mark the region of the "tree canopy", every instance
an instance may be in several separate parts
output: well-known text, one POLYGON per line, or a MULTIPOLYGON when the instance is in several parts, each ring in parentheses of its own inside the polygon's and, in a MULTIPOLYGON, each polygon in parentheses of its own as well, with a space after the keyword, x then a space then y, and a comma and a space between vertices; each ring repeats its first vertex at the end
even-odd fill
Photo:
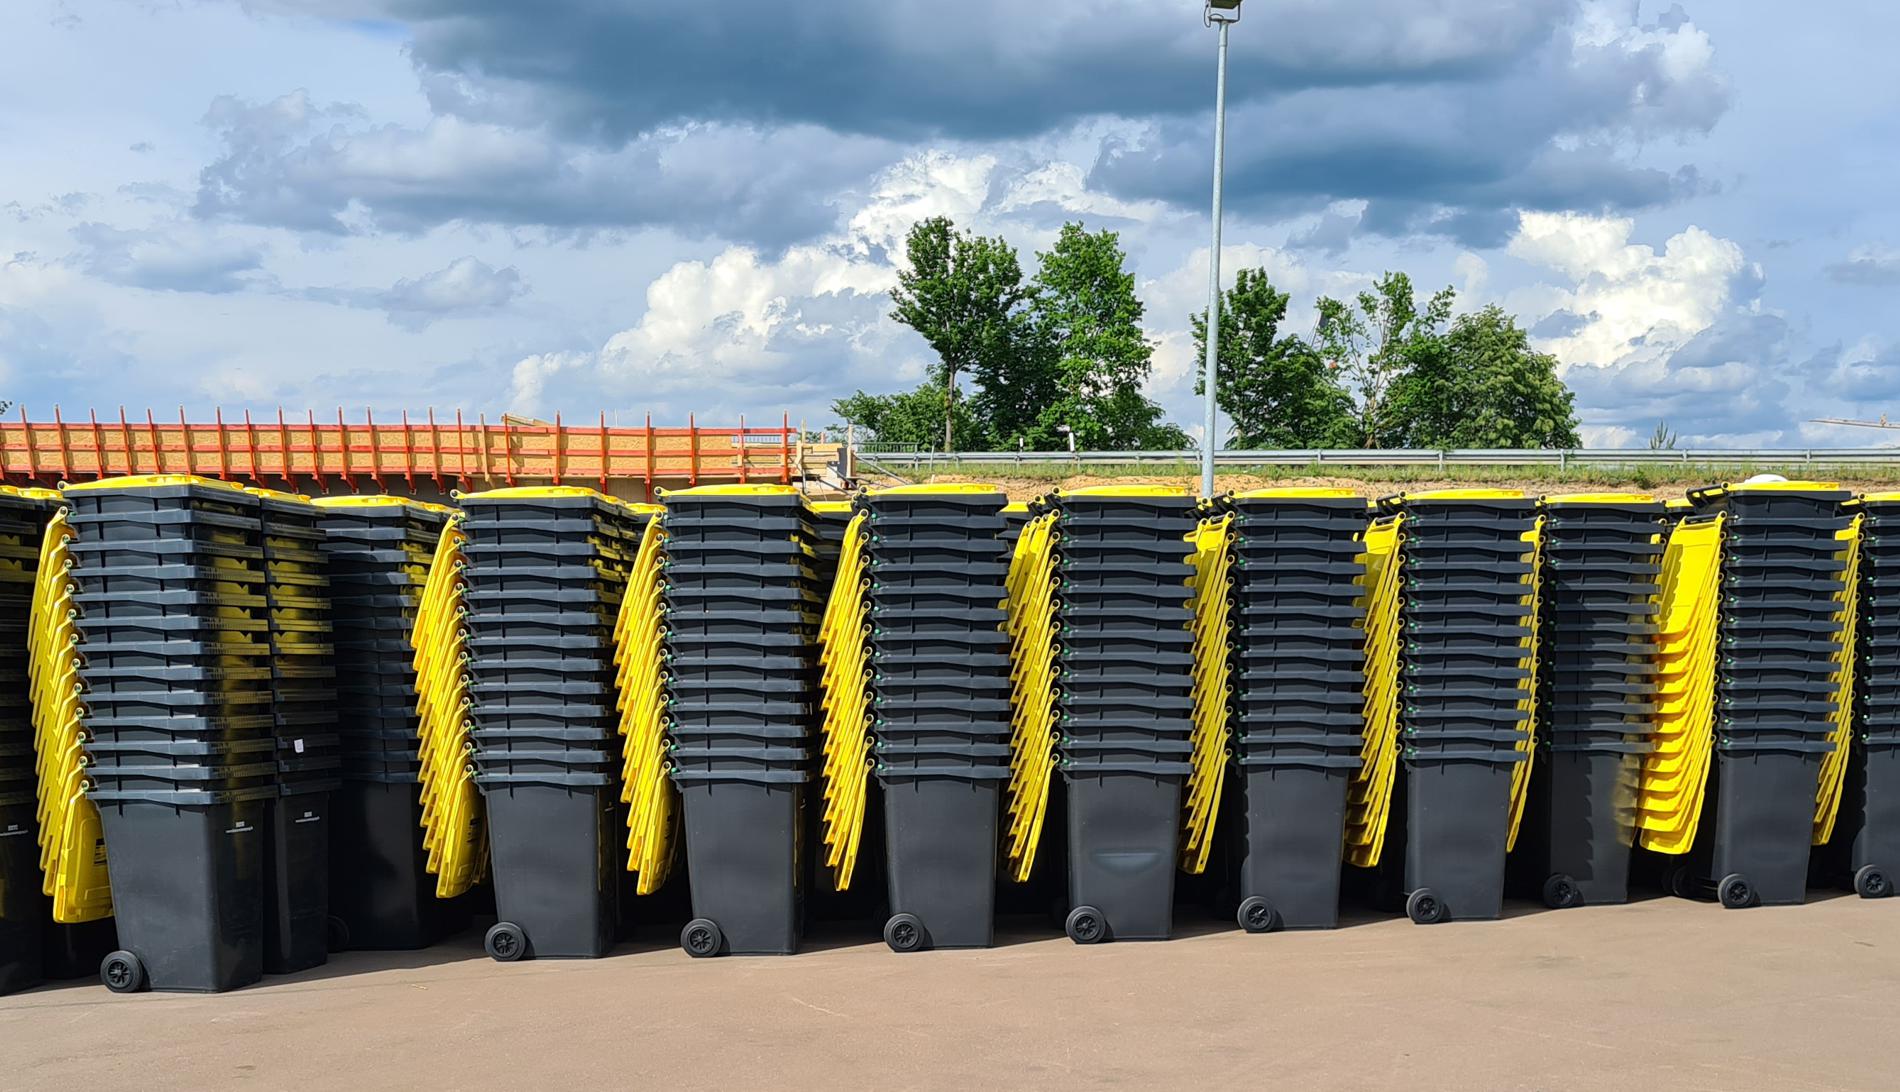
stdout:
POLYGON ((1006 241, 957 230, 949 218, 935 217, 914 224, 906 240, 907 267, 899 271, 891 318, 920 332, 938 355, 936 382, 942 389, 942 434, 945 450, 953 450, 959 375, 1014 356, 1020 317, 1016 312, 1025 297, 1021 270, 1015 250, 1006 241))
MULTIPOLYGON (((1280 333, 1291 297, 1274 287, 1264 269, 1242 269, 1237 273, 1235 287, 1224 294, 1220 317, 1216 401, 1229 418, 1228 446, 1254 449, 1348 447, 1357 444, 1358 428, 1354 402, 1335 372, 1314 348, 1298 336, 1280 333)), ((1196 393, 1205 392, 1206 313, 1192 317, 1197 363, 1196 393)))
MULTIPOLYGON (((1156 347, 1141 326, 1146 312, 1117 233, 1068 222, 1026 281, 1016 250, 1003 238, 978 236, 939 216, 912 226, 891 317, 917 331, 938 356, 923 386, 897 395, 858 392, 833 404, 834 411, 878 441, 954 450, 1075 448, 1094 450, 1180 450, 1194 443, 1146 393, 1156 347)), ((1456 293, 1448 286, 1421 300, 1408 274, 1389 271, 1351 299, 1318 298, 1310 338, 1288 329, 1291 300, 1262 269, 1241 269, 1222 299, 1216 402, 1230 419, 1224 443, 1245 448, 1407 447, 1428 448, 1572 447, 1579 443, 1574 402, 1552 355, 1537 351, 1515 318, 1496 305, 1455 315, 1456 293)), ((1197 355, 1197 392, 1204 390, 1205 312, 1190 318, 1197 355)))
POLYGON ((1039 255, 1039 270, 1032 284, 1031 316, 1037 343, 1054 363, 1049 373, 1053 389, 1040 414, 1041 437, 1061 436, 1069 428, 1079 449, 1120 450, 1173 446, 1186 435, 1164 422, 1162 407, 1147 398, 1143 390, 1151 372, 1154 347, 1140 326, 1146 309, 1138 297, 1117 234, 1107 231, 1090 233, 1079 223, 1066 223, 1051 251, 1039 255))

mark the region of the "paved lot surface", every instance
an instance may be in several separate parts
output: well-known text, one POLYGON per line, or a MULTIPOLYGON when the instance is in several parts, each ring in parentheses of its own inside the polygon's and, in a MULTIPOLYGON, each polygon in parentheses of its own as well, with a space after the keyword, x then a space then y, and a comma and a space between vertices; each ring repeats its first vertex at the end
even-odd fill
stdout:
POLYGON ((0 999, 0 1086, 12 1088, 532 1088, 573 1081, 670 1087, 985 1088, 1104 1086, 1506 1088, 1826 1089, 1895 1087, 1893 1044, 1900 1035, 1900 902, 1830 898, 1804 907, 1729 912, 1673 899, 1555 913, 1516 909, 1508 921, 1422 928, 1383 918, 1328 932, 1251 937, 1223 929, 1156 943, 1079 948, 1022 924, 996 950, 901 955, 832 927, 797 958, 691 961, 657 934, 604 961, 493 964, 471 937, 425 953, 340 955, 327 969, 220 996, 115 995, 83 983, 0 999))

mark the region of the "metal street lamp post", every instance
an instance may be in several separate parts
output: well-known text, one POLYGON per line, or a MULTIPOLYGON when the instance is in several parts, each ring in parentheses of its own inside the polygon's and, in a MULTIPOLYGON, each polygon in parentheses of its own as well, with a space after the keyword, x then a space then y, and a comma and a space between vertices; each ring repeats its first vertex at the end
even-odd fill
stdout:
POLYGON ((1226 82, 1229 30, 1231 25, 1239 21, 1242 0, 1206 0, 1204 22, 1219 29, 1212 210, 1212 235, 1204 369, 1204 433, 1202 441, 1202 495, 1211 498, 1215 490, 1215 450, 1218 442, 1216 398, 1221 279, 1222 216, 1226 82))

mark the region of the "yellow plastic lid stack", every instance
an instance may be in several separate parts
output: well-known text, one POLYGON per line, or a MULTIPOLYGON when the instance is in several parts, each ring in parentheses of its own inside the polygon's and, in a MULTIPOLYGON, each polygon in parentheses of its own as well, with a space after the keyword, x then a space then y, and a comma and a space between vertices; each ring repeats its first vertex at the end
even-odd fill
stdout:
POLYGON ((1839 615, 1841 643, 1832 657, 1835 711, 1831 718, 1832 729, 1827 738, 1833 749, 1824 755, 1818 781, 1815 816, 1811 845, 1824 846, 1834 837, 1855 739, 1855 704, 1861 611, 1860 596, 1862 545, 1866 516, 1856 513, 1847 529, 1836 534, 1843 547, 1844 570, 1842 591, 1834 597, 1841 608, 1839 615))
POLYGON ((847 528, 832 589, 826 603, 819 635, 821 675, 821 780, 823 809, 821 819, 823 860, 834 891, 848 891, 854 875, 870 787, 872 714, 868 687, 872 676, 868 590, 870 581, 865 550, 868 514, 859 512, 847 528))
POLYGON ((466 630, 462 624, 466 535, 459 516, 443 527, 428 573, 411 638, 415 671, 424 838, 428 872, 437 877, 437 897, 447 899, 464 893, 481 879, 486 869, 487 845, 481 800, 470 769, 469 706, 466 630))
POLYGON ((1538 692, 1540 660, 1537 627, 1541 605, 1545 518, 1540 516, 1525 537, 1532 545, 1530 582, 1531 593, 1528 612, 1532 630, 1521 643, 1526 655, 1518 663, 1527 674, 1520 684, 1524 699, 1520 706, 1524 713, 1525 729, 1519 738, 1517 749, 1524 757, 1513 769, 1507 852, 1515 848, 1528 800, 1532 768, 1536 753, 1538 725, 1536 697, 1538 692))
POLYGON ((78 641, 68 547, 74 535, 63 510, 52 516, 41 544, 27 633, 28 689, 32 713, 42 892, 52 899, 52 918, 57 923, 74 924, 111 917, 113 909, 101 822, 97 807, 86 795, 78 641))
POLYGON ((664 661, 664 623, 662 598, 665 532, 660 506, 642 506, 659 509, 648 514, 617 618, 614 635, 614 659, 620 731, 623 743, 622 800, 628 805, 627 870, 637 874, 637 894, 651 894, 663 887, 674 865, 678 808, 677 793, 667 773, 666 704, 664 661))
POLYGON ((1361 608, 1365 633, 1365 729, 1361 763, 1349 785, 1345 862, 1361 868, 1378 867, 1382 858, 1399 753, 1398 718, 1399 694, 1398 674, 1401 639, 1399 609, 1400 569, 1398 555, 1403 516, 1397 515, 1373 522, 1364 540, 1361 608))
POLYGON ((1049 792, 1057 766, 1057 737, 1055 699, 1058 672, 1054 656, 1057 628, 1054 597, 1058 582, 1052 549, 1057 515, 1049 512, 1028 521, 1017 538, 1007 578, 1007 626, 1011 639, 1012 675, 1012 704, 1011 777, 1006 787, 1004 858, 1008 875, 1017 883, 1026 882, 1033 872, 1047 810, 1049 792))
POLYGON ((1719 575, 1725 514, 1710 518, 1692 517, 1679 521, 1669 536, 1664 558, 1660 601, 1657 706, 1652 751, 1645 756, 1638 800, 1637 826, 1640 845, 1655 852, 1679 856, 1693 849, 1713 752, 1716 714, 1714 682, 1718 642, 1719 575))
POLYGON ((1195 876, 1205 871, 1211 852, 1227 768, 1231 759, 1229 713, 1232 689, 1229 650, 1233 637, 1229 607, 1234 516, 1228 513, 1203 520, 1189 539, 1194 544, 1194 657, 1192 765, 1184 795, 1184 816, 1180 870, 1195 876))

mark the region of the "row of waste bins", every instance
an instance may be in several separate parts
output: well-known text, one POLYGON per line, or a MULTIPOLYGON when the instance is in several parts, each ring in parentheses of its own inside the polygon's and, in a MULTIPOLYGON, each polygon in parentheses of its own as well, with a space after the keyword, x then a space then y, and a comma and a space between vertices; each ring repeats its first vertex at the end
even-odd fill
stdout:
POLYGON ((1737 906, 1800 901, 1813 881, 1884 895, 1900 858, 1900 714, 1886 684, 1900 664, 1900 615, 1883 616, 1878 584, 1900 561, 1900 495, 1855 496, 1824 483, 1768 483, 1703 489, 1676 503, 1632 493, 1533 498, 1506 491, 1450 490, 1365 500, 1340 489, 1265 490, 1205 500, 1152 486, 1064 490, 1019 506, 988 485, 898 487, 816 505, 784 485, 708 486, 633 505, 575 487, 494 490, 443 507, 388 497, 305 498, 168 475, 0 495, 0 603, 25 698, 0 728, 1 986, 28 986, 77 928, 117 930, 100 972, 112 989, 220 990, 320 964, 331 949, 425 947, 493 908, 485 948, 497 959, 602 956, 630 918, 681 915, 683 949, 696 956, 795 952, 810 907, 880 906, 895 950, 989 946, 998 909, 1045 897, 1074 941, 1166 938, 1182 898, 1211 899, 1250 931, 1330 927, 1353 891, 1422 922, 1497 917, 1509 889, 1559 907, 1620 902, 1646 871, 1672 891, 1737 906))

